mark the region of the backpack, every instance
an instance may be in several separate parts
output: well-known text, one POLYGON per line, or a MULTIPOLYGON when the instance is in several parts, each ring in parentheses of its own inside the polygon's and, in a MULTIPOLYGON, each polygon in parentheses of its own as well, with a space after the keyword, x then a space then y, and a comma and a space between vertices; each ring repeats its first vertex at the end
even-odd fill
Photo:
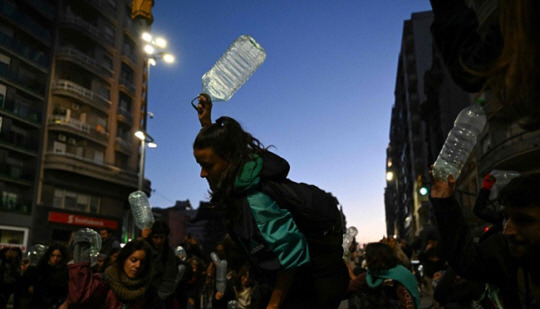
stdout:
POLYGON ((288 179, 281 181, 277 181, 261 179, 260 187, 261 191, 272 198, 282 208, 289 210, 296 224, 306 239, 310 247, 310 251, 315 250, 319 247, 325 247, 325 250, 332 248, 332 250, 341 250, 340 257, 343 253, 342 245, 343 239, 343 231, 342 214, 338 207, 339 203, 337 199, 331 194, 321 189, 314 185, 303 183, 298 183, 288 179))

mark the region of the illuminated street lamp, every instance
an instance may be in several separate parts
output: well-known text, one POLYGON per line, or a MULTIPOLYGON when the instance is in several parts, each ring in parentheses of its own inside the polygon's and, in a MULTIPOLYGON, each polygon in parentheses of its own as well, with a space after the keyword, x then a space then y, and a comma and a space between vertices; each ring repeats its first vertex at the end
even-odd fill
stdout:
POLYGON ((144 97, 144 104, 142 109, 143 115, 141 129, 134 134, 141 140, 141 155, 139 165, 140 167, 138 189, 143 190, 144 170, 146 146, 153 148, 157 146, 151 137, 146 132, 147 127, 148 105, 149 82, 150 78, 150 67, 156 65, 158 59, 162 59, 165 63, 173 63, 175 59, 174 55, 164 50, 167 46, 167 41, 162 37, 154 38, 148 31, 141 34, 141 38, 145 43, 143 49, 147 57, 146 66, 147 73, 146 80, 146 89, 144 97))
POLYGON ((143 131, 138 131, 133 134, 141 141, 141 154, 139 164, 138 190, 142 191, 143 187, 144 175, 145 157, 146 147, 147 146, 150 148, 155 148, 158 146, 157 145, 152 137, 143 131))

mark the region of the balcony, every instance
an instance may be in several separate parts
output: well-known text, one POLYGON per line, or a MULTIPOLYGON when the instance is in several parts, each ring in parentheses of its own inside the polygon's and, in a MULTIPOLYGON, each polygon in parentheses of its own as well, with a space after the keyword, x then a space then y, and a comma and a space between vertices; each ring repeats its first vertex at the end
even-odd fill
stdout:
POLYGON ((134 95, 135 91, 135 85, 130 81, 126 78, 125 77, 121 77, 119 81, 120 86, 124 86, 124 87, 127 91, 128 92, 132 95, 134 95))
POLYGON ((485 152, 480 155, 479 166, 479 173, 482 175, 486 174, 493 169, 527 171, 537 166, 530 162, 537 162, 540 155, 540 131, 535 131, 529 132, 525 131, 519 132, 513 132, 509 130, 505 140, 496 140, 490 141, 491 145, 485 152))
POLYGON ((38 67, 43 70, 46 70, 48 66, 48 63, 44 53, 38 50, 36 50, 25 44, 16 40, 11 37, 4 34, 0 32, 0 46, 4 47, 13 52, 13 54, 31 62, 34 65, 38 67))
POLYGON ((111 104, 110 100, 106 99, 92 91, 71 81, 67 80, 58 80, 53 83, 52 88, 55 94, 60 94, 69 95, 83 102, 85 102, 98 109, 106 113, 109 111, 111 104))
MULTIPOLYGON (((0 132, 0 144, 4 145, 13 150, 18 151, 27 155, 31 156, 35 156, 38 151, 39 140, 34 136, 37 134, 28 134, 34 137, 28 137, 21 134, 17 132, 7 130, 3 130, 5 131, 0 132)), ((27 133, 32 133, 31 131, 27 133)))
POLYGON ((38 11, 42 13, 42 14, 50 19, 54 18, 55 11, 55 7, 51 5, 46 1, 40 0, 24 0, 32 6, 38 9, 38 11))
POLYGON ((94 141, 103 145, 107 145, 108 137, 109 135, 104 128, 100 126, 94 127, 88 124, 72 118, 63 116, 55 115, 50 116, 49 124, 52 126, 59 126, 62 128, 67 128, 74 133, 79 134, 81 133, 94 141))
POLYGON ((78 17, 71 13, 67 13, 65 16, 61 17, 60 21, 71 26, 76 29, 93 37, 95 41, 102 44, 105 41, 110 44, 103 46, 107 48, 111 48, 114 42, 109 39, 107 35, 105 35, 100 31, 98 27, 91 24, 82 18, 78 17))
POLYGON ((39 126, 42 118, 42 112, 36 108, 28 107, 32 104, 25 104, 22 102, 18 102, 18 100, 6 100, 5 104, 0 105, 0 110, 13 117, 17 118, 21 121, 26 123, 32 126, 37 127, 39 126))
POLYGON ((104 163, 99 163, 83 157, 67 153, 55 153, 49 152, 45 154, 44 168, 64 171, 84 175, 93 178, 121 185, 135 188, 137 187, 138 177, 136 171, 124 170, 114 166, 104 163))
POLYGON ((25 68, 21 65, 18 69, 21 73, 14 70, 10 70, 9 68, 4 68, 0 69, 0 78, 4 78, 14 86, 38 98, 43 99, 44 94, 45 90, 45 79, 40 80, 38 74, 35 74, 31 76, 27 73, 31 72, 25 68))
POLYGON ((126 154, 131 154, 132 150, 131 148, 132 148, 131 140, 127 140, 123 138, 119 137, 116 137, 115 142, 116 150, 122 152, 126 154))
POLYGON ((113 73, 112 71, 104 66, 93 58, 78 50, 73 48, 65 47, 61 47, 63 48, 59 48, 56 54, 57 58, 64 57, 74 62, 83 66, 88 70, 105 78, 111 78, 113 73))
POLYGON ((27 31, 38 40, 47 45, 50 45, 52 38, 51 34, 48 29, 47 29, 15 7, 8 2, 1 1, 0 4, 0 13, 5 16, 14 24, 26 30, 27 31))
POLYGON ((130 125, 133 123, 133 118, 130 112, 123 108, 119 108, 118 110, 117 119, 118 120, 130 125))
POLYGON ((116 17, 116 13, 115 9, 110 6, 105 0, 82 0, 85 2, 91 5, 98 11, 102 14, 106 15, 111 21, 114 21, 116 17), (104 11, 103 8, 107 8, 104 11))

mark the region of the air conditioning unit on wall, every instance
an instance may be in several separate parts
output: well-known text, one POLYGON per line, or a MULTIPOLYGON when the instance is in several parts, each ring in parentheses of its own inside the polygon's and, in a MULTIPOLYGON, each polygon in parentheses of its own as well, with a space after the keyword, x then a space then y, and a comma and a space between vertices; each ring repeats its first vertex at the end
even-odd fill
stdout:
POLYGON ((66 136, 63 134, 59 134, 58 136, 58 140, 64 142, 66 141, 66 136))

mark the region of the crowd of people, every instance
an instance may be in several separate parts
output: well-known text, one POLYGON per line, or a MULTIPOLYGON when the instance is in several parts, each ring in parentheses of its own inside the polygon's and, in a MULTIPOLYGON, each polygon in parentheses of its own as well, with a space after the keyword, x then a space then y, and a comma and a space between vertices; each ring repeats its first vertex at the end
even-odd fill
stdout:
MULTIPOLYGON (((421 308, 421 299, 428 298, 432 308, 540 308, 540 176, 532 171, 515 178, 501 191, 498 205, 490 205, 489 191, 497 180, 492 174, 485 177, 474 210, 475 214, 494 225, 489 232, 475 240, 454 196, 456 179, 432 179, 431 198, 437 230, 411 243, 389 236, 358 249, 354 241, 345 253, 335 239, 341 239, 344 227, 334 222, 316 239, 309 237, 292 210, 278 204, 259 184, 263 181, 285 182, 289 167, 284 159, 271 152, 230 117, 221 117, 211 122, 212 101, 208 94, 200 94, 196 108, 202 128, 193 145, 194 156, 201 169, 201 176, 208 181, 213 204, 225 214, 224 219, 228 234, 214 249, 212 256, 205 256, 195 239, 188 235, 181 247, 172 248, 169 242, 170 229, 165 222, 156 221, 151 228, 141 230, 140 237, 121 246, 108 229, 99 230, 102 246, 98 256, 91 255, 92 242, 84 237, 73 237, 69 244, 49 244, 37 261, 14 246, 0 249, 0 309, 12 303, 14 308, 179 308, 183 309, 234 308, 335 309, 347 302, 346 308, 421 308)), ((485 27, 485 33, 480 34, 477 15, 464 1, 431 0, 434 16, 432 31, 435 44, 455 82, 465 90, 481 94, 489 90, 526 131, 538 129, 540 116, 538 88, 540 4, 536 0, 499 0, 499 19, 485 27)))

